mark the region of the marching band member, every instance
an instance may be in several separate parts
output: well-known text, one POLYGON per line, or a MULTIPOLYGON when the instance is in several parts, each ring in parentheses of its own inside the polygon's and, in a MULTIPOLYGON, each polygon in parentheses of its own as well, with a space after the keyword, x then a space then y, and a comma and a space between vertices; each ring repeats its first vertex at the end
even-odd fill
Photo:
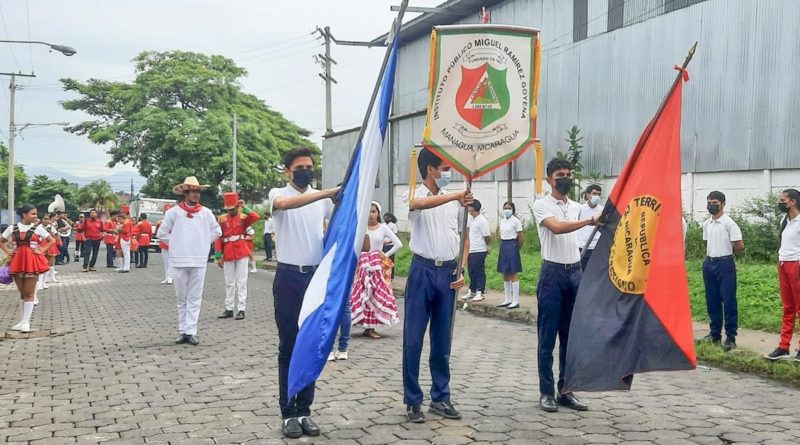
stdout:
POLYGON ((234 300, 238 299, 235 318, 242 321, 245 317, 247 294, 248 264, 251 251, 251 247, 247 239, 246 230, 260 218, 258 214, 240 203, 237 192, 231 192, 223 194, 224 206, 227 214, 220 216, 218 220, 223 235, 215 241, 215 256, 218 266, 223 267, 226 287, 225 310, 218 318, 230 318, 234 316, 234 300))

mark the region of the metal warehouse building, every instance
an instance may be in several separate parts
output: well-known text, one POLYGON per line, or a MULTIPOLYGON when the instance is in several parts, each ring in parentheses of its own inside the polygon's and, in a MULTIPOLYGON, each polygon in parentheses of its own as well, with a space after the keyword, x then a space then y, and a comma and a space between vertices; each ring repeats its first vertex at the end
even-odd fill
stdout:
MULTIPOLYGON (((682 62, 694 41, 700 44, 689 69, 690 81, 684 88, 682 134, 683 190, 684 210, 699 220, 705 213, 705 197, 713 188, 725 192, 734 207, 746 198, 800 184, 800 38, 796 35, 800 19, 800 1, 790 0, 511 0, 501 1, 449 0, 441 6, 445 11, 426 13, 406 22, 402 30, 390 128, 374 197, 387 209, 393 208, 405 229, 406 212, 400 197, 408 188, 410 150, 420 141, 425 119, 430 31, 433 25, 475 23, 482 5, 490 11, 492 23, 539 27, 543 45, 539 102, 538 135, 541 139, 546 160, 567 147, 567 130, 576 124, 584 137, 584 171, 603 174, 606 194, 639 136, 659 104, 675 76, 674 65, 682 62)), ((342 178, 358 132, 354 128, 329 135, 323 142, 323 186, 334 186, 342 178)), ((490 220, 496 220, 499 206, 506 198, 506 169, 500 169, 474 183, 473 189, 490 220)), ((523 217, 527 217, 533 201, 534 158, 531 150, 513 165, 514 199, 523 217)))

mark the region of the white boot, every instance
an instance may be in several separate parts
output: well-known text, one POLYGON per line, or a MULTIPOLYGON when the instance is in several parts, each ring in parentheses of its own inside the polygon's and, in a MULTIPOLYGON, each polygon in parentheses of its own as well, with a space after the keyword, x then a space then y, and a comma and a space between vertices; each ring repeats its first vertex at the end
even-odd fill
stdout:
POLYGON ((10 328, 13 331, 18 331, 26 333, 31 331, 30 325, 30 321, 20 321, 20 322, 10 328))

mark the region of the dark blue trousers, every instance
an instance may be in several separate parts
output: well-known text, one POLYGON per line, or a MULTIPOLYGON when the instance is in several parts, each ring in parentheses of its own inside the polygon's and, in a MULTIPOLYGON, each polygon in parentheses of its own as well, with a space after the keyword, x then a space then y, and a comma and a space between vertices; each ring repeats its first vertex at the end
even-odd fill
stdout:
POLYGON ((718 260, 706 259, 703 264, 703 275, 705 287, 707 309, 710 321, 710 335, 716 339, 720 339, 724 320, 725 333, 729 337, 736 337, 738 327, 738 312, 736 294, 736 269, 734 259, 731 257, 718 260))
POLYGON ((538 345, 538 370, 540 391, 541 395, 554 394, 553 355, 557 336, 559 341, 559 364, 558 387, 559 393, 563 387, 567 347, 571 318, 579 285, 582 275, 582 270, 577 265, 567 268, 563 265, 547 262, 543 262, 537 287, 538 308, 537 323, 538 345))
POLYGON ((450 401, 450 373, 449 362, 451 347, 451 338, 450 331, 455 301, 455 291, 449 288, 453 278, 454 267, 449 266, 437 267, 427 264, 414 258, 411 263, 405 291, 405 313, 403 337, 403 369, 404 403, 408 405, 420 405, 423 400, 423 393, 419 383, 420 362, 427 325, 430 319, 430 347, 429 364, 432 381, 430 395, 431 401, 438 402, 450 401))
POLYGON ((279 268, 276 271, 273 286, 273 292, 275 315, 279 338, 279 351, 278 355, 279 369, 279 401, 282 417, 286 419, 295 417, 310 416, 310 408, 314 398, 315 390, 314 382, 305 388, 290 400, 288 396, 288 377, 290 361, 299 328, 298 322, 305 292, 313 276, 313 272, 302 273, 297 271, 279 268))
MULTIPOLYGON (((107 267, 114 267, 114 262, 116 254, 115 252, 115 248, 114 244, 106 244, 106 257, 107 267)), ((85 245, 89 244, 88 243, 88 239, 87 242, 85 245)))
POLYGON ((472 293, 479 291, 484 292, 486 283, 485 263, 487 252, 477 252, 473 253, 469 253, 468 260, 468 271, 470 282, 469 288, 472 293))

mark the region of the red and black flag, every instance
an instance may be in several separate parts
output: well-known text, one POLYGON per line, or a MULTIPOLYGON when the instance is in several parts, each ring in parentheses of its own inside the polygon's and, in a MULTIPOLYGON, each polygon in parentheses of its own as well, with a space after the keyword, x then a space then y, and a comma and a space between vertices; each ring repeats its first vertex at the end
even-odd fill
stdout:
POLYGON ((696 368, 685 263, 682 222, 680 137, 682 86, 688 79, 685 70, 681 70, 663 104, 641 136, 625 165, 610 195, 602 216, 601 237, 591 257, 580 284, 571 322, 565 372, 565 391, 601 391, 630 389, 634 374, 648 371, 689 370, 696 368))

